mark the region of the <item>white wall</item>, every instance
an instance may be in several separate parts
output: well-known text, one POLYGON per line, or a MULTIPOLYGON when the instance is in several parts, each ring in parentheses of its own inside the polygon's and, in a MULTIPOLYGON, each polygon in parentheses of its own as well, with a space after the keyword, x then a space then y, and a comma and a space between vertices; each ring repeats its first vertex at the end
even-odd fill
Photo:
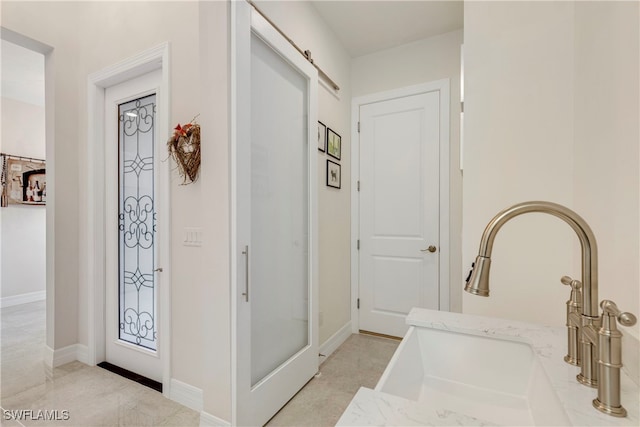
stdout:
POLYGON ((599 257, 600 299, 610 299, 618 303, 621 309, 640 314, 640 246, 638 220, 640 216, 640 164, 638 160, 640 144, 639 76, 639 6, 637 2, 580 2, 575 5, 575 74, 574 167, 575 209, 586 214, 598 240, 599 257))
POLYGON ((224 71, 228 65, 226 4, 222 2, 201 5, 194 1, 152 2, 2 2, 2 26, 52 46, 55 50, 47 57, 55 75, 55 140, 54 144, 56 197, 55 222, 56 248, 52 253, 55 272, 55 315, 53 337, 47 344, 56 350, 75 343, 88 344, 86 291, 93 283, 86 283, 87 248, 83 236, 87 221, 86 176, 91 173, 86 164, 87 116, 87 76, 92 73, 166 41, 170 43, 170 124, 185 123, 202 111, 206 113, 199 120, 203 128, 203 166, 210 170, 195 184, 184 186, 176 171, 171 178, 172 243, 171 248, 172 295, 171 366, 173 378, 204 391, 205 410, 222 418, 230 419, 230 402, 228 290, 228 263, 225 259, 228 248, 225 226, 228 222, 228 198, 226 194, 228 167, 225 111, 227 87, 224 71), (204 232, 202 248, 182 246, 184 227, 202 227, 204 232), (217 25, 203 36, 204 41, 214 39, 211 50, 200 50, 200 8, 217 25), (209 84, 201 83, 201 60, 210 68, 215 63, 214 73, 202 76, 209 84), (215 94, 200 92, 203 87, 215 88, 215 94), (216 41, 221 36, 222 45, 216 41))
MULTIPOLYGON (((501 210, 519 202, 530 200, 548 200, 571 207, 573 203, 573 4, 566 2, 466 2, 465 7, 464 59, 465 63, 465 109, 463 193, 463 268, 467 271, 476 255, 482 231, 490 219, 501 210)), ((579 277, 580 271, 572 265, 574 232, 565 224, 550 215, 530 214, 515 219, 503 227, 495 242, 491 268, 491 298, 484 298, 463 293, 463 312, 563 325, 568 292, 558 281, 563 274, 579 277)))
MULTIPOLYGON (((0 298, 13 297, 34 292, 44 292, 46 283, 46 233, 46 211, 44 206, 27 206, 10 204, 5 208, 0 208, 1 243, 0 276, 0 298)), ((0 149, 3 153, 40 159, 45 159, 45 118, 44 107, 31 104, 8 98, 2 98, 2 121, 1 136, 2 144, 0 149)), ((42 72, 44 76, 44 57, 42 63, 42 72)))
POLYGON ((231 392, 230 253, 230 221, 229 210, 230 206, 229 179, 230 175, 229 88, 229 8, 227 2, 201 2, 199 6, 200 32, 200 122, 211 124, 202 128, 202 141, 208 141, 202 150, 201 180, 202 192, 202 224, 204 237, 201 260, 203 287, 201 300, 199 304, 202 311, 203 338, 202 353, 203 368, 201 374, 204 397, 204 411, 226 420, 231 420, 231 392))
POLYGON ((49 187, 47 203, 47 234, 60 236, 52 247, 47 242, 47 280, 55 278, 55 290, 47 286, 48 301, 47 320, 47 345, 52 348, 60 348, 77 343, 78 319, 78 258, 79 214, 78 194, 79 168, 78 159, 79 141, 77 132, 79 95, 75 89, 80 83, 75 65, 77 60, 75 47, 78 18, 76 4, 66 3, 36 3, 2 2, 2 26, 43 43, 62 47, 45 57, 45 67, 55 67, 55 71, 49 74, 50 81, 46 78, 45 97, 52 101, 53 85, 56 89, 55 99, 45 118, 45 131, 49 139, 46 152, 47 166, 47 182, 49 187), (55 302, 56 319, 51 318, 54 313, 51 305, 55 302), (55 128, 55 134, 49 134, 51 128, 55 128), (65 191, 54 191, 63 187, 65 191), (55 109, 55 123, 52 121, 55 109))
POLYGON ((0 296, 2 299, 35 292, 45 292, 46 272, 45 242, 46 224, 45 208, 41 206, 15 205, 11 204, 0 212, 0 220, 2 228, 2 236, 1 243, 2 247, 1 290, 0 296))
MULTIPOLYGON (((574 68, 575 72, 574 167, 575 209, 586 216, 597 237, 599 254, 599 298, 613 300, 624 311, 640 315, 640 106, 640 65, 640 9, 638 2, 580 2, 575 4, 575 51, 574 68)), ((640 366, 638 362, 640 329, 638 324, 631 328, 620 328, 626 336, 623 342, 623 361, 626 369, 637 379, 640 366)))
POLYGON ((302 49, 311 51, 315 63, 320 67, 341 87, 336 97, 324 86, 320 84, 318 119, 338 133, 342 139, 341 160, 342 188, 338 190, 326 186, 326 154, 318 152, 319 218, 319 242, 320 310, 323 320, 320 325, 320 346, 350 321, 350 175, 351 171, 350 146, 350 105, 351 101, 350 58, 343 46, 327 26, 314 8, 307 2, 257 1, 258 7, 302 49))
MULTIPOLYGON (((45 111, 43 106, 36 105, 13 99, 2 97, 1 102, 2 111, 1 148, 2 152, 5 153, 40 159, 45 159, 45 111)), ((44 76, 44 58, 43 56, 42 67, 42 72, 44 76)))
POLYGON ((462 202, 462 176, 459 166, 460 126, 460 48, 463 37, 462 29, 411 43, 394 48, 355 58, 351 62, 352 96, 356 97, 417 84, 448 78, 450 79, 450 181, 450 231, 451 249, 449 274, 450 280, 450 311, 461 311, 461 285, 462 281, 461 254, 462 202))
MULTIPOLYGON (((465 7, 465 146, 463 237, 464 266, 469 266, 475 256, 483 228, 494 214, 515 202, 539 199, 561 203, 577 211, 591 226, 599 243, 600 299, 612 298, 625 310, 639 314, 639 219, 638 102, 638 4, 634 2, 466 2, 465 7)), ((503 228, 495 242, 491 272, 491 297, 486 299, 465 294, 463 300, 464 312, 519 319, 563 326, 568 290, 557 281, 564 273, 580 278, 579 244, 568 226, 555 218, 529 214, 514 220, 503 228)))

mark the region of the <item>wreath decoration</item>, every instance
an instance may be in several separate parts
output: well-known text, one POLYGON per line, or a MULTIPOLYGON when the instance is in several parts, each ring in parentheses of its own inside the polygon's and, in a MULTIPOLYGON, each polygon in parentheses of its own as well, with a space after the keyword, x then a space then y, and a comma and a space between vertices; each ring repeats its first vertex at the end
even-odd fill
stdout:
POLYGON ((168 140, 167 144, 169 155, 173 158, 177 165, 179 172, 183 179, 182 185, 186 185, 194 182, 198 179, 201 158, 200 143, 200 125, 196 123, 195 118, 191 121, 183 126, 179 124, 174 128, 173 136, 168 140))

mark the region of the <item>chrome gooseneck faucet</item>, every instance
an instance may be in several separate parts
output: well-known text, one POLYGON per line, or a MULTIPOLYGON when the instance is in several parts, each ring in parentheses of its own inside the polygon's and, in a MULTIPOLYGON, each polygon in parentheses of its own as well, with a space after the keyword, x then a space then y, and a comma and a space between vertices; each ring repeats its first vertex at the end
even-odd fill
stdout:
POLYGON ((599 316, 598 303, 597 247, 595 236, 586 222, 575 212, 559 204, 541 201, 531 201, 515 205, 498 213, 489 223, 483 233, 478 254, 466 282, 465 291, 478 296, 489 296, 489 275, 493 243, 498 232, 503 225, 514 217, 531 212, 547 213, 563 220, 577 233, 582 249, 582 282, 564 276, 561 281, 572 288, 570 299, 567 303, 568 351, 565 359, 568 363, 580 366, 581 370, 577 378, 582 384, 592 387, 598 387, 598 397, 593 403, 597 409, 610 415, 621 417, 626 416, 626 410, 620 405, 620 371, 621 335, 616 326, 616 318, 622 325, 631 326, 637 321, 631 313, 621 313, 612 301, 602 301, 603 315, 599 316))

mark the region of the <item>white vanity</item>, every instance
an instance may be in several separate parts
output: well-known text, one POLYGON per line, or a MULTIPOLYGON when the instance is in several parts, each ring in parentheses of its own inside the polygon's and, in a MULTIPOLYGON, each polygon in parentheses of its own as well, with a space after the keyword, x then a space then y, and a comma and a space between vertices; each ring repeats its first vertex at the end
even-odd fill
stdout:
POLYGON ((629 415, 623 419, 600 413, 591 403, 597 395, 597 389, 586 387, 575 380, 581 368, 564 363, 567 344, 566 328, 558 328, 494 318, 414 308, 406 318, 410 328, 386 369, 374 390, 363 388, 359 390, 338 422, 337 426, 482 425, 567 425, 590 426, 615 425, 640 426, 639 410, 640 402, 638 387, 623 370, 621 379, 621 400, 629 415))

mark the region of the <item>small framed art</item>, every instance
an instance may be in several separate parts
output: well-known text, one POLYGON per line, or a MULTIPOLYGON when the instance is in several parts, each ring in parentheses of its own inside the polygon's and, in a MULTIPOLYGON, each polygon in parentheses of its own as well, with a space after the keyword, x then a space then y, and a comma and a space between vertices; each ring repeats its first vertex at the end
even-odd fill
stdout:
POLYGON ((326 184, 327 186, 339 189, 341 188, 341 165, 330 160, 327 160, 326 175, 326 184))
POLYGON ((2 154, 2 187, 0 190, 7 204, 46 205, 47 190, 46 185, 46 168, 44 160, 40 160, 7 155, 2 154))
POLYGON ((327 154, 339 160, 341 159, 341 137, 331 129, 329 127, 327 130, 327 154))
POLYGON ((326 126, 322 122, 318 121, 318 150, 322 152, 325 152, 326 148, 326 138, 327 130, 326 126))

